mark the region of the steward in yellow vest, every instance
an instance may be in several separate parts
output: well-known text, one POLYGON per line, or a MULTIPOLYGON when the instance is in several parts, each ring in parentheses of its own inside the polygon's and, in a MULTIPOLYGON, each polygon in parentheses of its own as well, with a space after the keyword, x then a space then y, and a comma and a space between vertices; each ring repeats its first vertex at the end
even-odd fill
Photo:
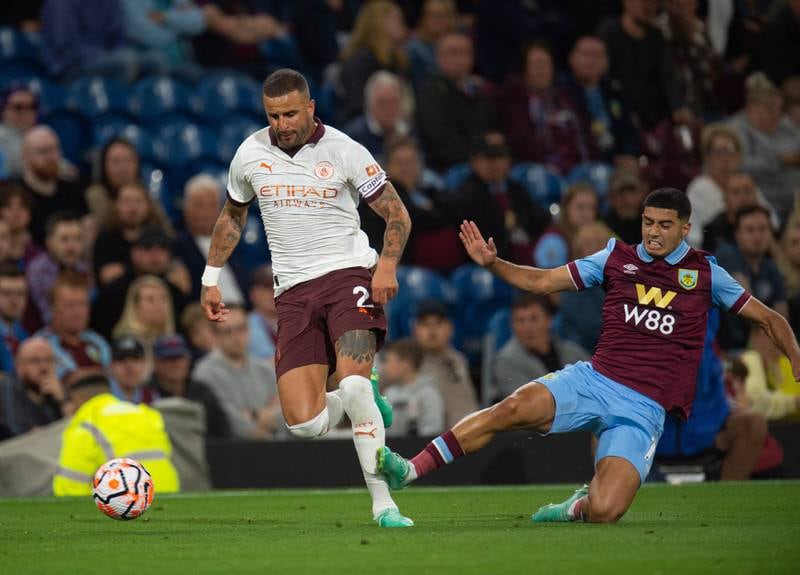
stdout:
POLYGON ((141 463, 152 476, 155 493, 177 492, 180 486, 178 474, 170 459, 172 448, 161 414, 152 408, 123 401, 111 395, 107 378, 99 374, 92 374, 79 379, 70 387, 70 398, 77 410, 63 433, 58 470, 53 481, 53 489, 56 496, 78 496, 91 494, 92 480, 97 469, 108 460, 121 457, 131 458, 141 463))

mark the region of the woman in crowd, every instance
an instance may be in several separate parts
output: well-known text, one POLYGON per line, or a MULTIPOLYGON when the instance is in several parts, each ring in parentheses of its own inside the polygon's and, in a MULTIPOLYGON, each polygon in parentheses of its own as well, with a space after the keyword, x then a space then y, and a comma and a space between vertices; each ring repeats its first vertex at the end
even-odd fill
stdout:
POLYGON ((99 178, 97 182, 87 188, 86 197, 91 211, 98 222, 106 221, 114 199, 121 186, 138 181, 140 176, 140 159, 137 150, 129 141, 123 138, 116 137, 109 140, 102 148, 99 158, 99 178))
POLYGON ((165 283, 160 278, 150 275, 144 275, 133 281, 127 293, 125 304, 121 317, 114 329, 113 334, 114 338, 126 335, 132 335, 151 346, 156 338, 163 335, 170 335, 175 333, 175 328, 173 316, 173 305, 169 291, 165 283))
POLYGON ((8 224, 9 232, 9 249, 8 258, 14 261, 24 270, 29 262, 42 252, 42 248, 34 243, 28 227, 31 220, 31 199, 29 193, 20 185, 14 182, 0 182, 0 217, 8 224))

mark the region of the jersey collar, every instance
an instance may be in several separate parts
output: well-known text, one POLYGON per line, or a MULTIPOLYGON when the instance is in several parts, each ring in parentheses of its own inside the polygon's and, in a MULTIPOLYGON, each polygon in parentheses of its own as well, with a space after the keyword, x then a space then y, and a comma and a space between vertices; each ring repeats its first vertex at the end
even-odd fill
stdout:
MULTIPOLYGON (((669 265, 674 265, 681 261, 688 252, 689 246, 684 239, 676 249, 664 258, 669 265)), ((638 257, 643 261, 649 263, 653 261, 654 259, 645 249, 642 243, 638 244, 636 249, 638 257)))
MULTIPOLYGON (((325 126, 319 118, 315 116, 314 120, 316 124, 316 128, 307 141, 306 144, 317 144, 325 134, 325 126)), ((274 133, 272 128, 270 127, 268 131, 271 145, 278 146, 277 138, 274 133)))

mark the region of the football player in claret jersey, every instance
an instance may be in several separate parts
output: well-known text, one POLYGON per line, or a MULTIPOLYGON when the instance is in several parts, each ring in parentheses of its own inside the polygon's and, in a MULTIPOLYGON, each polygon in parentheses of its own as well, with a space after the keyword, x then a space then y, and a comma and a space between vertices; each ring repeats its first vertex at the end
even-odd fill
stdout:
POLYGON ((397 292, 396 268, 412 226, 405 208, 383 170, 364 147, 314 116, 315 105, 303 75, 287 68, 272 73, 263 84, 263 100, 270 126, 254 133, 241 144, 230 165, 227 200, 217 220, 202 281, 201 303, 210 321, 224 321, 227 312, 217 285, 219 272, 240 239, 250 202, 258 202, 271 252, 278 318, 276 357, 277 384, 284 418, 291 433, 300 438, 322 437, 347 414, 351 422, 355 446, 372 502, 373 517, 381 527, 408 527, 414 522, 401 515, 382 476, 376 472, 375 450, 384 445, 385 429, 391 422, 391 408, 370 378, 374 357, 386 334, 386 320, 382 308, 397 292), (387 223, 381 255, 371 248, 361 228, 357 208, 360 199, 367 202, 387 223), (339 388, 326 394, 326 380, 335 373, 339 388))
POLYGON ((691 409, 710 306, 719 306, 755 322, 790 359, 795 377, 800 379, 800 348, 786 320, 753 297, 706 253, 689 247, 685 240, 689 230, 690 203, 682 191, 664 188, 651 193, 644 202, 642 217, 642 242, 634 247, 611 239, 603 251, 552 270, 518 266, 498 258, 492 237, 485 241, 474 222, 463 222, 460 237, 473 260, 520 289, 543 294, 602 285, 606 292, 601 336, 591 362, 578 362, 526 384, 498 404, 465 417, 453 429, 438 437, 410 461, 383 447, 377 452, 379 471, 383 472, 392 488, 400 488, 424 474, 486 445, 498 431, 529 427, 543 434, 583 430, 592 432, 598 439, 593 480, 564 502, 542 506, 532 517, 533 522, 574 521, 615 522, 626 512, 649 472, 667 411, 685 420, 691 409))

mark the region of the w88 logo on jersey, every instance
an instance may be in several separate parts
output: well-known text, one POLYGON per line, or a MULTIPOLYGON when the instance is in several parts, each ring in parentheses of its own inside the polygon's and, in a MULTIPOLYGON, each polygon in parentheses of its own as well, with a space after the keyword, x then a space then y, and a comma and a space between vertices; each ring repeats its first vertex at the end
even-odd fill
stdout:
POLYGON ((657 331, 665 335, 670 335, 674 330, 676 319, 674 315, 656 309, 644 308, 640 309, 637 305, 630 306, 626 303, 623 305, 624 309, 625 323, 632 323, 637 326, 641 325, 646 329, 653 331, 657 331))

